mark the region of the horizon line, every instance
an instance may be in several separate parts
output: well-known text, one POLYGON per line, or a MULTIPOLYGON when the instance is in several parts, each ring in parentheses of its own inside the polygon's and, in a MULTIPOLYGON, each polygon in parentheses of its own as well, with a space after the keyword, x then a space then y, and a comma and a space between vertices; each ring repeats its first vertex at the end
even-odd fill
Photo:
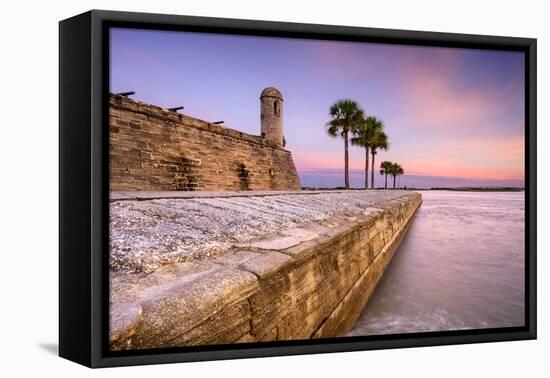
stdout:
MULTIPOLYGON (((514 177, 502 178, 478 177, 470 176, 453 176, 432 174, 428 174, 413 172, 415 173, 406 173, 400 176, 435 178, 457 179, 468 180, 480 180, 503 181, 518 181, 525 182, 525 178, 518 178, 514 177)), ((343 168, 296 168, 298 173, 319 172, 343 172, 346 170, 343 168)), ((364 168, 350 168, 348 172, 360 173, 364 173, 364 168)), ((371 171, 369 166, 369 175, 371 171)), ((375 171, 379 171, 376 168, 375 171)))

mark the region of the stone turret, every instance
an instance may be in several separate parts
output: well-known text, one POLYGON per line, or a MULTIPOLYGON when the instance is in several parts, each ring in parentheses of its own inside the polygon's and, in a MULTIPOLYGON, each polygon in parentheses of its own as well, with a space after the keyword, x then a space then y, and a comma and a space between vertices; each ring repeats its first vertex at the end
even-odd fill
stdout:
POLYGON ((268 87, 263 90, 260 97, 261 107, 261 133, 262 137, 274 143, 280 147, 284 147, 283 136, 283 126, 282 115, 283 99, 280 91, 273 87, 268 87))

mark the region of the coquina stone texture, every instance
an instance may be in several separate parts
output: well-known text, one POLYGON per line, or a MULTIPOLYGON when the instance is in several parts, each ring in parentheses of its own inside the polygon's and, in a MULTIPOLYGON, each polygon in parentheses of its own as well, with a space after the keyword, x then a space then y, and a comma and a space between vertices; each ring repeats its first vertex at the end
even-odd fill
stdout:
POLYGON ((174 211, 164 215, 170 222, 178 224, 179 214, 190 213, 188 207, 194 207, 194 213, 219 219, 210 226, 218 231, 209 236, 213 241, 217 233, 233 232, 237 229, 273 218, 273 222, 258 233, 246 231, 241 241, 237 240, 218 254, 198 254, 184 262, 173 261, 156 265, 129 251, 125 258, 122 243, 120 261, 112 262, 110 280, 110 346, 114 350, 320 338, 343 336, 352 328, 389 262, 422 200, 419 193, 400 191, 347 191, 347 192, 259 194, 247 197, 229 195, 218 198, 214 195, 191 198, 153 199, 154 195, 140 195, 139 200, 126 194, 112 196, 112 201, 122 207, 112 207, 111 214, 118 212, 119 222, 126 224, 123 238, 137 238, 143 242, 155 235, 131 235, 130 229, 143 230, 142 222, 159 223, 159 208, 170 207, 174 211), (276 209, 284 205, 291 214, 286 220, 276 209), (258 215, 269 208, 270 214, 258 215), (153 209, 143 206, 154 204, 153 209), (251 223, 243 221, 248 217, 251 223))
POLYGON ((283 147, 282 114, 282 98, 275 88, 267 88, 261 99, 261 136, 251 135, 172 111, 113 94, 109 96, 110 188, 116 191, 228 191, 251 190, 285 190, 300 189, 300 181, 290 152, 283 147))

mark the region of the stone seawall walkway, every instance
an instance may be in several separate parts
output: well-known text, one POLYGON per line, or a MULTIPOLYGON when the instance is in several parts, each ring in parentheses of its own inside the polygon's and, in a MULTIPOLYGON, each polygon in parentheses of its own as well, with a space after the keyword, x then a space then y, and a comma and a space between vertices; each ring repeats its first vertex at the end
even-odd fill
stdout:
POLYGON ((303 339, 342 336, 348 332, 363 309, 395 251, 421 201, 420 194, 408 191, 358 191, 199 193, 113 193, 110 205, 111 227, 110 292, 110 347, 115 350, 303 339))
MULTIPOLYGON (((241 244, 257 240, 271 234, 283 232, 306 223, 323 221, 335 215, 351 215, 412 192, 396 190, 374 191, 352 190, 348 191, 287 191, 205 192, 112 192, 110 200, 110 240, 111 250, 110 267, 112 271, 148 273, 168 264, 202 259, 222 254, 241 244)), ((300 238, 290 233, 285 240, 289 243, 300 238)))

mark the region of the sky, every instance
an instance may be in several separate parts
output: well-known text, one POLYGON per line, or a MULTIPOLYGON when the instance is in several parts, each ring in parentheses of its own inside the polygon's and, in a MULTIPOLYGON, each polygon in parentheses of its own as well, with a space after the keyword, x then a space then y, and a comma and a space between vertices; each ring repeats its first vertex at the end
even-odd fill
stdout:
MULTIPOLYGON (((182 113, 209 121, 225 121, 224 126, 255 135, 260 135, 260 109, 259 96, 264 87, 275 86, 283 95, 284 134, 303 186, 343 186, 344 140, 330 138, 326 132, 330 105, 341 99, 352 99, 359 103, 366 113, 383 120, 390 144, 388 151, 380 151, 376 158, 376 187, 384 184, 379 172, 379 162, 386 160, 398 162, 406 172, 399 180, 400 186, 428 188, 434 186, 524 186, 524 54, 518 52, 313 40, 114 28, 110 34, 110 92, 136 91, 133 99, 163 107, 186 106, 182 113)), ((350 150, 351 187, 363 186, 365 150, 354 146, 350 150)))

